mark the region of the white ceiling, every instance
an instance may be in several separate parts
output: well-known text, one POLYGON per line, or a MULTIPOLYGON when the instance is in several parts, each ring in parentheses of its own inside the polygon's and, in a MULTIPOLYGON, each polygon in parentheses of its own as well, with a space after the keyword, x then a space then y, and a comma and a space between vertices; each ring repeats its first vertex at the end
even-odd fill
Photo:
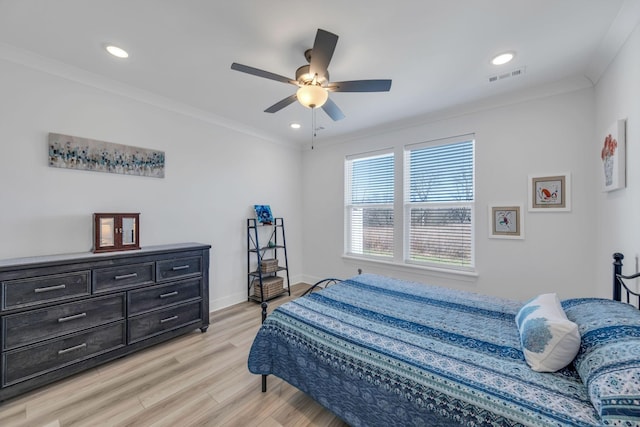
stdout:
POLYGON ((295 92, 294 86, 230 70, 233 61, 293 78, 297 67, 307 64, 302 53, 312 46, 318 27, 340 36, 330 67, 331 81, 370 79, 393 79, 390 93, 331 93, 331 97, 347 117, 334 123, 319 109, 317 113, 317 142, 343 139, 382 126, 396 126, 442 110, 559 82, 595 83, 640 19, 640 0, 324 0, 320 2, 281 0, 0 0, 0 57, 22 63, 246 131, 272 140, 290 142, 306 147, 311 139, 311 111, 295 103, 272 115, 262 110, 295 92), (514 61, 500 68, 488 64, 494 54, 508 50, 517 52, 514 61), (106 42, 118 45, 131 53, 128 60, 117 60, 103 51, 106 42), (524 67, 524 75, 488 83, 488 77, 524 67), (289 128, 290 122, 300 122, 303 128, 296 131, 289 128))

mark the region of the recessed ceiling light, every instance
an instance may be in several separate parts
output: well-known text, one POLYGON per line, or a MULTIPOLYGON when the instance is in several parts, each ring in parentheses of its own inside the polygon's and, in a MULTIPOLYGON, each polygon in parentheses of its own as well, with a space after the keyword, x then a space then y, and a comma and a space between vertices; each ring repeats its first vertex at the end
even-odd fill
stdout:
POLYGON ((300 129, 301 127, 302 126, 298 123, 291 123, 290 126, 292 129, 300 129))
POLYGON ((119 47, 112 45, 107 45, 105 48, 110 54, 116 57, 121 58, 128 58, 129 54, 123 49, 119 47))
POLYGON ((514 58, 515 54, 514 52, 505 52, 494 57, 491 61, 492 65, 501 65, 505 64, 509 62, 514 58))

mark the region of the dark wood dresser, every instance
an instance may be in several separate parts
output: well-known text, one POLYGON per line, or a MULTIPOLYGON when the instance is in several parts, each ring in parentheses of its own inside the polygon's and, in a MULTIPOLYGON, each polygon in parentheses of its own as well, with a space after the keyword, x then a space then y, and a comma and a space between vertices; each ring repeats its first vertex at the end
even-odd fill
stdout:
POLYGON ((209 245, 187 243, 147 247, 139 250, 98 254, 87 253, 0 260, 0 340, 1 344, 0 401, 14 397, 21 393, 197 329, 205 333, 209 324, 209 245))

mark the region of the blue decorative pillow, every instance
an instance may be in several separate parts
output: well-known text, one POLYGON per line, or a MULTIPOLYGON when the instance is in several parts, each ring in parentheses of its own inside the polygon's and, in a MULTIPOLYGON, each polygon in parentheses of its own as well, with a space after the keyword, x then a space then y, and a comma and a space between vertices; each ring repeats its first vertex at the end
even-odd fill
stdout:
POLYGON ((541 295, 528 302, 521 308, 516 317, 516 321, 520 334, 522 350, 527 362, 533 370, 540 372, 554 372, 570 364, 580 348, 580 335, 576 324, 568 320, 556 294, 551 293, 541 295))
POLYGON ((582 340, 580 349, 573 363, 587 389, 594 407, 599 414, 603 425, 640 426, 640 312, 633 306, 615 301, 602 299, 574 299, 563 302, 567 317, 578 324, 582 340))

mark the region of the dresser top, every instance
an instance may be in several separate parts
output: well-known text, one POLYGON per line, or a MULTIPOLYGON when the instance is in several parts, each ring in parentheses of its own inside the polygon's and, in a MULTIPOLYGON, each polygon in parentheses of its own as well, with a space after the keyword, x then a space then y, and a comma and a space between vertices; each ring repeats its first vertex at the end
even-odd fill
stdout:
POLYGON ((6 259, 0 261, 0 269, 5 270, 16 267, 33 266, 40 264, 57 263, 63 263, 69 261, 96 261, 114 258, 127 257, 157 253, 187 250, 209 249, 212 246, 198 243, 180 243, 176 244, 172 244, 149 246, 136 250, 119 251, 100 253, 86 252, 40 256, 6 259))

